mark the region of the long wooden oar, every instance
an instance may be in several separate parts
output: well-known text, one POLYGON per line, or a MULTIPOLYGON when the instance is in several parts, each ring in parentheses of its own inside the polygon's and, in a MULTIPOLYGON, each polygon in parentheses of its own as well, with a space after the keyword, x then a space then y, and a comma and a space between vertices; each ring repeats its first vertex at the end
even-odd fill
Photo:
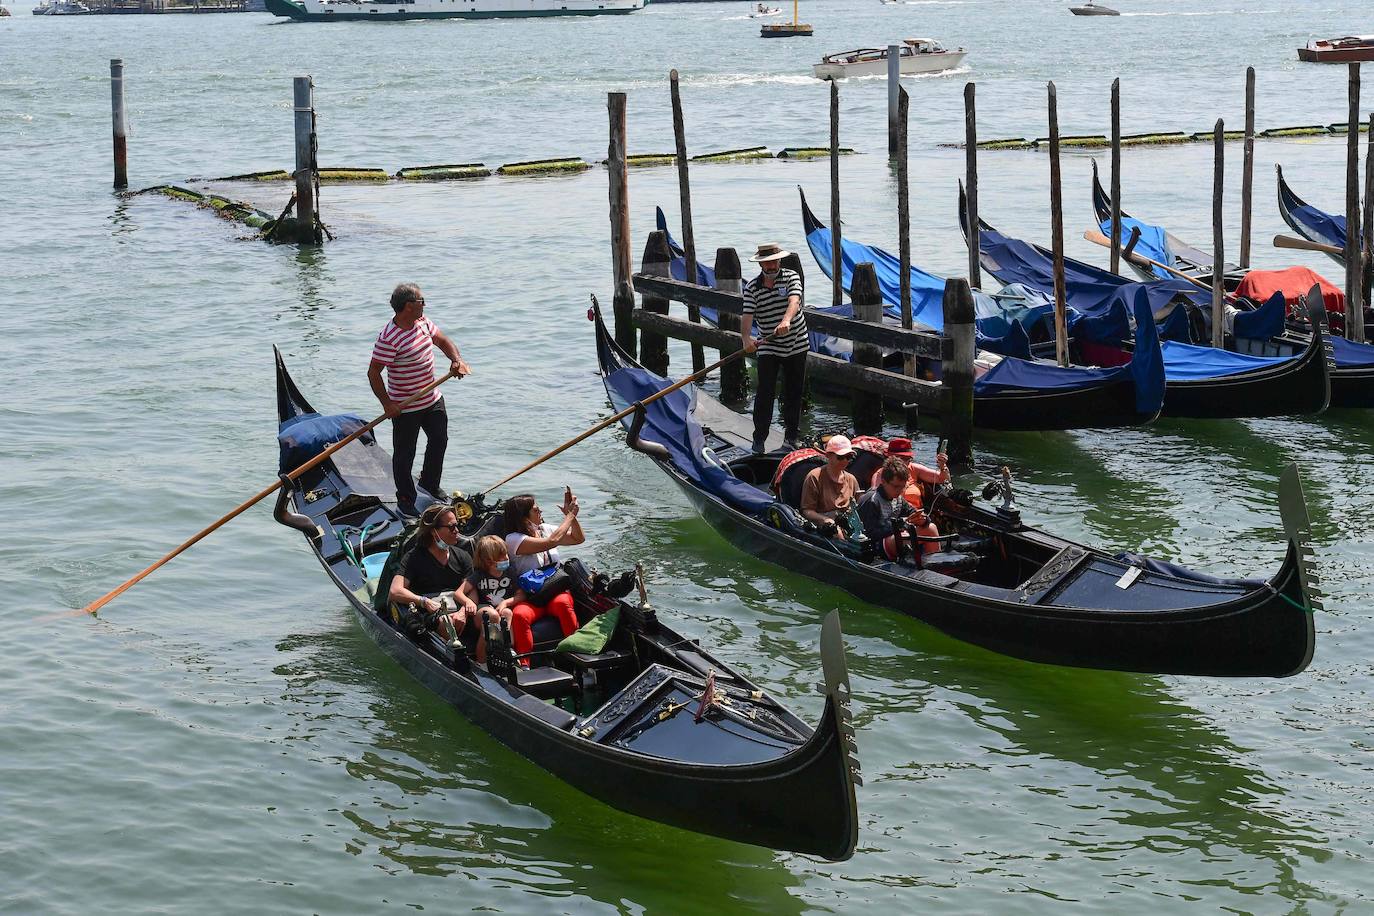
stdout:
MULTIPOLYGON (((250 498, 216 521, 187 540, 153 564, 102 597, 83 608, 83 612, 94 615, 109 602, 198 542, 263 499, 280 489, 283 484, 280 479, 250 498)), ((289 479, 294 480, 387 419, 387 414, 382 415, 285 475, 289 479)), ((456 377, 456 372, 451 371, 399 403, 398 407, 403 407, 431 392, 451 378, 456 377)))
POLYGON ((1315 251, 1333 255, 1344 255, 1344 249, 1334 246, 1301 238, 1284 235, 1276 235, 1273 239, 1273 246, 1280 248, 1315 251))
MULTIPOLYGON (((1136 252, 1131 252, 1127 259, 1141 266, 1155 267, 1166 271, 1180 278, 1190 282, 1202 289, 1210 292, 1212 288, 1210 284, 1168 265, 1162 263, 1136 252)), ((1083 235, 1085 240, 1110 248, 1112 243, 1107 236, 1096 230, 1086 230, 1083 235)))
MULTIPOLYGON (((716 369, 745 355, 745 351, 741 348, 698 372, 684 378, 651 396, 628 407, 564 443, 489 487, 484 493, 489 493, 519 476, 621 420, 635 412, 639 407, 656 401, 687 385, 700 380, 716 369)), ((775 335, 770 334, 764 341, 775 335)))

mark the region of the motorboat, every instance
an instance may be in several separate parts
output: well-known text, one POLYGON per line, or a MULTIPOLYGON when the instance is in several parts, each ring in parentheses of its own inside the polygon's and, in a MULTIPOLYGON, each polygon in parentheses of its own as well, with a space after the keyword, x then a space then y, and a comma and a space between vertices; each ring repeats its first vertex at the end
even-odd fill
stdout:
POLYGON ((770 7, 765 4, 760 3, 756 7, 754 11, 750 13, 749 18, 754 19, 774 17, 781 14, 783 10, 779 7, 770 7))
POLYGON ((1362 35, 1310 41, 1306 47, 1298 49, 1298 56, 1300 60, 1308 62, 1333 63, 1344 63, 1374 60, 1374 35, 1362 35))
POLYGON ((1080 16, 1117 16, 1121 15, 1118 10, 1096 5, 1092 0, 1088 0, 1083 6, 1070 7, 1070 11, 1073 15, 1080 16))
MULTIPOLYGON (((903 39, 899 52, 900 74, 905 75, 938 72, 956 68, 968 52, 962 48, 947 50, 939 42, 925 38, 903 39)), ((814 76, 821 79, 835 79, 848 77, 886 74, 888 66, 888 47, 858 49, 827 55, 813 67, 814 76)))

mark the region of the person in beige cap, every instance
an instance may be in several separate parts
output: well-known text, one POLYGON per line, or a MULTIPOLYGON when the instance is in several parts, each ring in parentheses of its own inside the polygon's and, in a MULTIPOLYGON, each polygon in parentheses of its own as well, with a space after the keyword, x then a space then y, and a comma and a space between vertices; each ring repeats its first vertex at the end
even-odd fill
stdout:
POLYGON ((859 490, 858 480, 847 469, 854 456, 853 443, 844 435, 834 435, 827 441, 825 448, 826 465, 811 470, 804 480, 800 502, 802 514, 817 525, 830 537, 848 538, 857 535, 857 531, 847 531, 840 523, 846 522, 851 510, 855 505, 859 490))
POLYGON ((809 338, 802 302, 803 288, 800 276, 794 271, 781 267, 781 260, 791 253, 776 244, 764 243, 749 260, 759 264, 761 272, 745 286, 743 292, 742 345, 745 352, 757 352, 757 387, 754 405, 753 452, 762 454, 772 419, 778 376, 782 375, 782 420, 787 448, 794 448, 798 438, 809 338), (763 337, 759 342, 752 337, 755 323, 763 337))

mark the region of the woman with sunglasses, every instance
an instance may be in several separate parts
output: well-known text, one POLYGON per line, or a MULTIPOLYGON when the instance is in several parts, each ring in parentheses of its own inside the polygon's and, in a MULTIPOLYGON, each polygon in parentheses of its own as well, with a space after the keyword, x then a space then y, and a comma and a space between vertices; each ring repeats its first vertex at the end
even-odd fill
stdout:
MULTIPOLYGON (((437 614, 441 606, 434 596, 460 589, 473 570, 472 560, 468 552, 457 545, 460 530, 451 506, 435 504, 427 508, 420 518, 419 531, 415 547, 406 556, 390 585, 389 600, 396 604, 414 603, 428 614, 437 614)), ((476 620, 476 604, 459 590, 454 595, 458 610, 439 619, 435 624, 447 640, 460 639, 469 619, 476 620)))
POLYGON ((822 529, 828 536, 848 539, 857 535, 859 531, 846 531, 846 524, 860 490, 857 479, 847 469, 855 454, 850 440, 844 435, 834 435, 828 440, 825 447, 826 464, 810 471, 804 481, 800 506, 803 515, 822 529))

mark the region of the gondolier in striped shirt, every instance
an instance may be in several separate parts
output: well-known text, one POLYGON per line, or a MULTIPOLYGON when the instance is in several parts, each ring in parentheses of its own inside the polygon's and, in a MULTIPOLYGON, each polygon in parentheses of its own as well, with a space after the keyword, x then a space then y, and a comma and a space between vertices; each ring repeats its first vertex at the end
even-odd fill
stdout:
POLYGON ((792 449, 798 439, 809 339, 802 303, 803 286, 799 273, 781 267, 781 260, 790 254, 778 245, 765 242, 749 260, 759 264, 761 271, 743 290, 743 316, 741 326, 743 349, 747 352, 757 351, 757 371, 758 381, 753 413, 754 420, 753 451, 762 455, 772 419, 778 376, 782 376, 782 418, 786 445, 792 449), (751 332, 756 323, 764 339, 755 342, 751 332))
POLYGON ((448 419, 442 395, 436 390, 401 408, 400 403, 434 381, 434 346, 438 347, 452 361, 451 372, 460 378, 470 373, 455 343, 424 314, 425 299, 417 284, 400 284, 392 292, 390 301, 394 316, 380 332, 374 346, 368 372, 371 388, 393 424, 393 467, 399 510, 405 515, 415 517, 417 493, 412 471, 420 430, 426 434, 426 447, 418 485, 437 501, 447 501, 448 496, 440 485, 448 434, 448 419))

